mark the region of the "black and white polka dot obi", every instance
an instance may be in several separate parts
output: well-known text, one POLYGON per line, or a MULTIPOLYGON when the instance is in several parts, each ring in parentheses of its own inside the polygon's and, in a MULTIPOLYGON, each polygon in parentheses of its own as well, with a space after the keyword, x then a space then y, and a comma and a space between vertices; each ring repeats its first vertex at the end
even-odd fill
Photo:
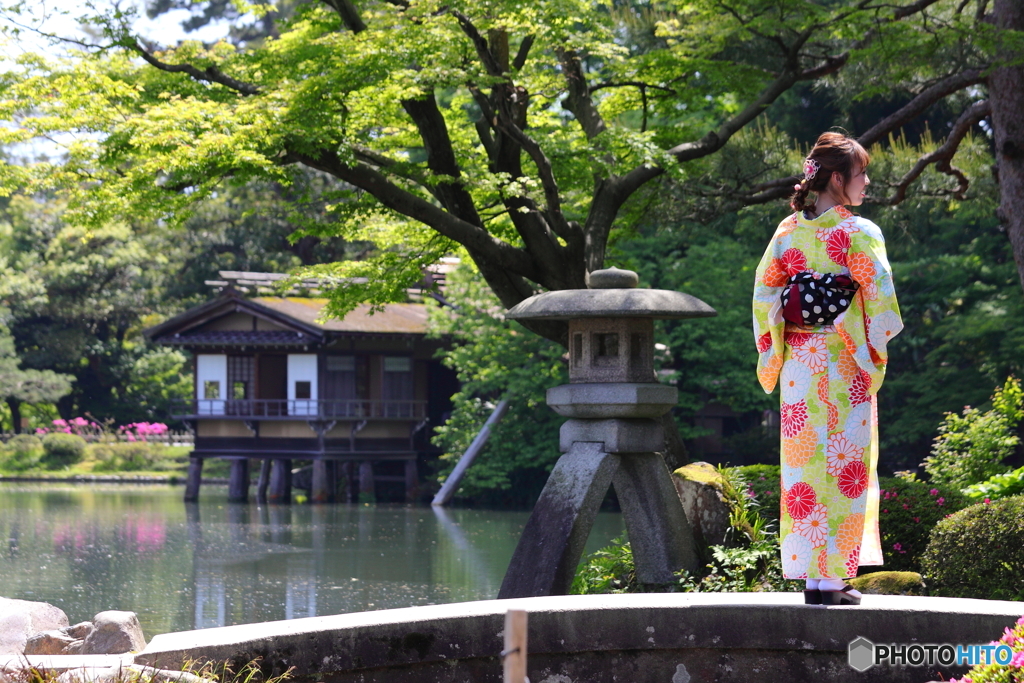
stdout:
POLYGON ((783 308, 782 313, 784 319, 797 325, 808 326, 829 325, 842 313, 847 310, 859 286, 849 275, 826 273, 821 275, 808 270, 793 275, 783 289, 781 299, 783 308))

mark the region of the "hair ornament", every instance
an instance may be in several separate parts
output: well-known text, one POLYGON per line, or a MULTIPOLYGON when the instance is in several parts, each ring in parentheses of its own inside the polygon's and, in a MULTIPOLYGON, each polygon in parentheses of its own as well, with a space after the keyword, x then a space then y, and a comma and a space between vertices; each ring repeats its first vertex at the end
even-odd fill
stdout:
POLYGON ((799 192, 801 189, 801 183, 796 183, 793 187, 793 188, 795 192, 799 192))
POLYGON ((809 158, 805 160, 803 168, 805 179, 809 181, 814 178, 820 168, 820 164, 814 160, 809 158))

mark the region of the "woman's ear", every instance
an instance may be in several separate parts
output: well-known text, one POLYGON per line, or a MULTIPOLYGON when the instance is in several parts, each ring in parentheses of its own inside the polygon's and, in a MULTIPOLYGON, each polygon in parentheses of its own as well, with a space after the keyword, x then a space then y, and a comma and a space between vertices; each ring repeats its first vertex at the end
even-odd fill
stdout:
POLYGON ((835 170, 832 174, 832 179, 838 187, 843 187, 843 177, 841 173, 835 170))

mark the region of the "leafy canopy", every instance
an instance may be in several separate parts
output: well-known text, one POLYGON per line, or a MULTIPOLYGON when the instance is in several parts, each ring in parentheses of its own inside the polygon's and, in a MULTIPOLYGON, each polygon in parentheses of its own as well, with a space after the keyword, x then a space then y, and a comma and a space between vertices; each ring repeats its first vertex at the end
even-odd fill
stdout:
MULTIPOLYGON (((584 287, 586 272, 603 266, 609 239, 636 218, 638 192, 655 178, 695 179, 709 171, 701 160, 720 153, 733 138, 797 83, 825 83, 856 96, 892 93, 911 101, 864 135, 869 145, 946 97, 980 84, 996 50, 1018 44, 1016 33, 997 30, 953 0, 826 2, 779 0, 629 2, 592 0, 365 0, 337 0, 299 4, 274 37, 247 44, 183 42, 166 50, 131 33, 131 11, 118 9, 85 17, 97 37, 60 60, 24 54, 0 80, 0 118, 17 123, 0 131, 0 144, 52 138, 62 146, 65 156, 28 166, 0 165, 2 187, 60 191, 68 197, 72 223, 96 227, 129 217, 175 226, 188 219, 197 202, 216 196, 222 186, 259 181, 292 184, 301 165, 336 179, 322 224, 304 226, 299 234, 334 234, 351 241, 372 240, 381 247, 370 260, 317 268, 317 275, 370 277, 369 284, 339 286, 331 313, 340 314, 360 299, 383 304, 420 277, 420 268, 461 244, 506 308, 541 288, 584 287)), ((726 208, 783 198, 795 179, 791 169, 773 168, 735 184, 716 184, 711 195, 726 208)), ((235 2, 239 11, 266 12, 268 7, 235 2)), ((553 339, 558 330, 536 328, 553 339)), ((982 113, 971 108, 968 125, 982 113)), ((19 5, 4 10, 16 18, 19 5)))

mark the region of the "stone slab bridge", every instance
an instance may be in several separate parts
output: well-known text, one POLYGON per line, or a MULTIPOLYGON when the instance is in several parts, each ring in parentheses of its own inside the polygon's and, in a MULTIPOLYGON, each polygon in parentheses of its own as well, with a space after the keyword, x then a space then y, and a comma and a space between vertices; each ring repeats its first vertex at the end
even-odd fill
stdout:
POLYGON ((692 682, 746 683, 750 681, 919 682, 962 676, 968 667, 874 665, 861 673, 849 665, 850 643, 862 637, 875 644, 988 644, 1024 614, 1024 602, 899 596, 865 595, 861 606, 804 606, 801 593, 649 593, 635 594, 540 597, 460 603, 309 618, 157 635, 135 659, 136 663, 167 668, 202 659, 242 664, 259 657, 267 672, 279 673, 293 666, 296 680, 330 683, 449 683, 501 681, 504 615, 508 609, 528 611, 528 676, 533 683, 692 682))

